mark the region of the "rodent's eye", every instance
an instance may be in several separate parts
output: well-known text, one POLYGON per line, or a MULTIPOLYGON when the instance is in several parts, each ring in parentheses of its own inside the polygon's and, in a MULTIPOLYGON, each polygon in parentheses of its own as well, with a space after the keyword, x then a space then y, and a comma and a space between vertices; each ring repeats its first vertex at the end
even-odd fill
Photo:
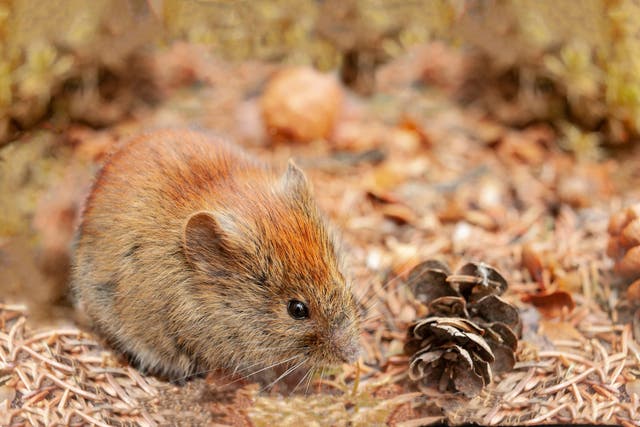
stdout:
POLYGON ((290 300, 288 303, 288 312, 293 319, 300 320, 305 319, 309 317, 309 313, 308 308, 306 304, 298 300, 290 300))

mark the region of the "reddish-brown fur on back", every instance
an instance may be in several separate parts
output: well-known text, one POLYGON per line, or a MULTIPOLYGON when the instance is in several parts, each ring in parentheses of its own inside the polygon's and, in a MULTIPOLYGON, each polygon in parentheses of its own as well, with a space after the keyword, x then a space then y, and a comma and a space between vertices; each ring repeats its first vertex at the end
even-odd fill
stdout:
POLYGON ((357 353, 358 321, 352 295, 341 271, 336 245, 313 200, 304 174, 292 163, 282 176, 217 138, 201 132, 178 130, 149 133, 132 140, 111 157, 97 178, 85 208, 76 249, 73 283, 79 306, 111 343, 134 357, 141 366, 173 377, 187 375, 201 368, 245 368, 279 363, 331 364, 353 359, 357 353), (308 306, 309 318, 296 320, 287 312, 290 300, 300 300, 308 306))

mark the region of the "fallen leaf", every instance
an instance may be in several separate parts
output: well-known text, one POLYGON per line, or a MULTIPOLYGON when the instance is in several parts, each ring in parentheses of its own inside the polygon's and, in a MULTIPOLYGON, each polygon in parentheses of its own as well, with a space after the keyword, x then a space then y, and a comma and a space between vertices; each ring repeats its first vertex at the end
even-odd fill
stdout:
POLYGON ((369 187, 377 194, 379 194, 391 190, 396 187, 406 179, 407 173, 406 167, 401 166, 396 163, 385 162, 385 163, 375 169, 372 178, 372 183, 369 187))
POLYGON ((563 321, 557 321, 541 320, 539 326, 538 332, 552 341, 560 341, 567 340, 565 341, 575 340, 582 341, 586 338, 571 324, 563 321))
POLYGON ((525 267, 534 281, 535 281, 541 286, 543 286, 543 268, 544 270, 541 254, 536 250, 529 244, 525 244, 522 248, 521 262, 523 267, 525 267))
POLYGON ((389 204, 397 203, 401 200, 392 193, 383 189, 378 187, 379 188, 371 188, 366 191, 367 196, 371 201, 379 203, 384 203, 389 204))
POLYGON ((465 210, 460 204, 457 200, 449 200, 445 207, 437 212, 437 216, 440 221, 444 223, 451 222, 457 222, 464 218, 465 218, 465 210))
POLYGON ((413 223, 417 220, 417 216, 410 208, 405 205, 398 203, 393 204, 386 204, 381 207, 381 211, 386 218, 390 219, 399 224, 409 224, 413 223))
POLYGON ((546 156, 546 149, 539 144, 536 140, 524 137, 521 133, 518 134, 514 133, 504 136, 498 146, 498 155, 504 159, 513 161, 514 160, 530 165, 538 165, 542 163, 546 156))
POLYGON ((496 230, 498 226, 497 222, 489 215, 481 211, 477 210, 469 210, 465 212, 464 217, 466 221, 472 224, 491 231, 496 230))
POLYGON ((575 270, 570 272, 564 273, 559 273, 553 282, 552 287, 561 290, 571 293, 572 292, 582 292, 582 279, 579 271, 575 270))
POLYGON ((425 146, 429 147, 433 145, 431 138, 425 131, 421 125, 416 122, 412 117, 404 116, 398 125, 398 128, 416 135, 420 143, 425 146))
POLYGON ((567 292, 558 290, 549 293, 531 294, 525 295, 520 299, 524 302, 532 303, 541 313, 544 317, 551 318, 560 316, 566 308, 571 312, 575 307, 575 303, 571 295, 567 292))

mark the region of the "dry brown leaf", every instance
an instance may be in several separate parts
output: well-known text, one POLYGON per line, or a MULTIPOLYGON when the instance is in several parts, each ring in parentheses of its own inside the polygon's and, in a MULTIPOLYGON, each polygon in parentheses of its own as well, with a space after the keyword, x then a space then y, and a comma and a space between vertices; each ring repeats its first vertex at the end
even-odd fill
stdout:
POLYGON ((571 293, 572 292, 582 292, 582 278, 580 273, 577 269, 566 273, 562 273, 558 272, 557 275, 552 284, 552 287, 571 293))
POLYGON ((392 204, 400 202, 400 199, 392 193, 388 191, 386 191, 381 188, 369 188, 366 192, 368 198, 374 202, 392 204))
POLYGON ((512 133, 503 137, 498 147, 498 155, 508 161, 519 161, 531 165, 539 165, 545 160, 547 150, 539 144, 536 140, 528 138, 523 138, 521 134, 512 133))
POLYGON ((544 269, 542 257, 539 251, 535 250, 531 244, 525 244, 522 248, 522 256, 521 254, 522 265, 526 268, 530 275, 533 280, 537 282, 540 286, 544 286, 543 277, 543 271, 544 269))
POLYGON ((558 317, 566 310, 570 312, 575 308, 575 303, 571 295, 567 292, 558 290, 547 293, 531 294, 525 295, 521 298, 523 302, 528 302, 534 305, 545 317, 549 318, 558 317))
POLYGON ((571 323, 562 321, 552 321, 541 319, 538 330, 540 334, 544 335, 552 341, 583 341, 585 338, 571 323))
POLYGON ((410 224, 414 223, 417 219, 416 215, 411 208, 403 204, 395 203, 397 204, 386 204, 382 206, 380 210, 386 218, 390 219, 399 224, 410 224))
POLYGON ((437 216, 440 221, 444 223, 451 222, 457 222, 465 218, 466 213, 464 208, 456 199, 452 199, 447 202, 444 208, 437 212, 437 216))
POLYGON ((369 186, 370 190, 377 194, 388 192, 396 187, 406 179, 406 168, 396 163, 386 162, 376 168, 371 178, 371 183, 369 186))
POLYGON ((398 128, 416 135, 419 141, 423 146, 430 147, 433 145, 432 139, 421 125, 414 119, 408 116, 404 116, 400 121, 398 125, 398 128))
POLYGON ((491 231, 497 229, 499 225, 493 217, 488 214, 478 210, 467 210, 464 214, 464 219, 468 222, 472 224, 491 231))
POLYGON ((474 127, 473 132, 474 132, 474 136, 484 143, 489 145, 493 145, 500 142, 504 136, 506 131, 506 128, 496 122, 488 120, 478 120, 473 123, 474 127))

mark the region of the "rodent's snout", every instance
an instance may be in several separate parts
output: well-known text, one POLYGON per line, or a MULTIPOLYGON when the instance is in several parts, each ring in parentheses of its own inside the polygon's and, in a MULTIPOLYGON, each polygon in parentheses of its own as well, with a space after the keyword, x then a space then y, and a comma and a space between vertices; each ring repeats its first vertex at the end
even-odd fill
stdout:
POLYGON ((337 330, 333 332, 331 341, 334 343, 335 353, 340 362, 347 363, 352 363, 356 361, 360 353, 359 337, 351 331, 342 329, 343 330, 337 330))

